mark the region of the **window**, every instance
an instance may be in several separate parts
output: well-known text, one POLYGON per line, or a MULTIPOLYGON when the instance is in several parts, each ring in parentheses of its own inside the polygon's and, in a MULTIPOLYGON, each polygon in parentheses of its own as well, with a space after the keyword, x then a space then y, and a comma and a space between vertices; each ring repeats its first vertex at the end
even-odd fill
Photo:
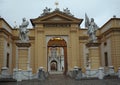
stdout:
POLYGON ((107 68, 108 64, 108 53, 106 52, 104 53, 105 61, 105 65, 107 68))
POLYGON ((6 57, 7 62, 6 63, 6 67, 10 68, 9 67, 9 53, 7 53, 7 59, 6 57))
POLYGON ((86 56, 86 67, 89 67, 90 65, 89 53, 87 53, 86 56))
POLYGON ((104 46, 107 46, 107 42, 104 42, 104 46))
POLYGON ((7 44, 8 48, 10 45, 8 42, 7 44))

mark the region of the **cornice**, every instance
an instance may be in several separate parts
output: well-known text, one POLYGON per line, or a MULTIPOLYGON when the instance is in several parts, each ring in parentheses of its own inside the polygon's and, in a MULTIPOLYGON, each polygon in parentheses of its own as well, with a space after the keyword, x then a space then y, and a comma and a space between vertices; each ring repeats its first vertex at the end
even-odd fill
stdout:
POLYGON ((1 28, 0 27, 0 32, 2 32, 8 36, 14 36, 6 30, 7 29, 1 28))
POLYGON ((113 32, 120 32, 120 27, 115 27, 117 28, 111 28, 105 32, 101 34, 100 33, 100 38, 102 38, 102 36, 106 36, 113 32))

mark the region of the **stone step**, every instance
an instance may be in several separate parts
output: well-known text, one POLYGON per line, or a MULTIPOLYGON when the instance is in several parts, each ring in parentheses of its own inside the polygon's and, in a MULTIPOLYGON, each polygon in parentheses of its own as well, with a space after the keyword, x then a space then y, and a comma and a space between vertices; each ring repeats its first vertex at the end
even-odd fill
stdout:
POLYGON ((118 76, 113 75, 111 76, 112 75, 108 75, 103 78, 105 79, 118 79, 118 76))
POLYGON ((2 78, 1 77, 0 82, 17 82, 15 79, 11 78, 2 78))
POLYGON ((49 74, 63 74, 63 72, 61 71, 53 71, 49 72, 49 74))

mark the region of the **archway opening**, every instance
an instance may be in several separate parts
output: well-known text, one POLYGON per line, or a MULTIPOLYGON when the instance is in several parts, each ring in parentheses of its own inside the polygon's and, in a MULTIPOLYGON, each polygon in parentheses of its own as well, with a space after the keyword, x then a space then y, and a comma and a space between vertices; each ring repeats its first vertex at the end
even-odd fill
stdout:
POLYGON ((58 70, 57 67, 57 62, 53 60, 50 65, 51 71, 57 71, 58 70))
POLYGON ((59 37, 54 37, 50 39, 47 45, 47 53, 48 59, 47 57, 48 63, 48 72, 53 72, 53 71, 65 73, 66 74, 68 66, 67 65, 67 44, 65 40, 59 37))

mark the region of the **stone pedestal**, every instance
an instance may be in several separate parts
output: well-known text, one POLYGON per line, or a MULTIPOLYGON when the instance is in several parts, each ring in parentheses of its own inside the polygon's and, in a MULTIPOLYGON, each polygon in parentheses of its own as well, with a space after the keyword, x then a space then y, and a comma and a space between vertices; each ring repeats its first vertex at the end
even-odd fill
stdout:
POLYGON ((114 67, 113 66, 109 66, 109 75, 114 75, 115 71, 114 73, 114 67))
POLYGON ((104 71, 103 67, 100 67, 98 70, 98 77, 99 79, 103 79, 104 77, 104 71))
POLYGON ((40 67, 38 70, 38 79, 41 80, 45 80, 48 76, 48 74, 44 71, 43 67, 40 67))
POLYGON ((32 69, 31 69, 24 71, 20 69, 14 69, 13 74, 13 79, 16 79, 17 81, 28 80, 33 79, 32 76, 32 69))
POLYGON ((100 58, 99 47, 100 43, 87 43, 86 46, 88 47, 89 53, 90 65, 90 69, 94 69, 92 70, 97 69, 100 67, 100 58))
MULTIPOLYGON (((31 43, 29 42, 16 42, 17 49, 16 50, 16 69, 23 69, 23 68, 19 68, 20 64, 19 66, 20 58, 22 58, 18 56, 22 55, 24 55, 22 56, 28 58, 26 60, 28 61, 24 62, 28 64, 27 65, 26 70, 32 69, 30 67, 31 56, 30 55, 30 49, 31 43), (25 55, 22 54, 26 53, 23 51, 27 51, 27 54, 25 55), (21 50, 23 52, 18 52, 21 50)), ((24 70, 25 70, 26 69, 24 69, 24 70)))
POLYGON ((1 72, 1 78, 10 78, 9 69, 6 67, 2 67, 1 72))
POLYGON ((91 43, 87 43, 86 45, 89 51, 89 57, 88 55, 90 63, 90 68, 88 69, 86 69, 86 76, 89 77, 98 77, 98 69, 100 66, 100 58, 99 47, 100 43, 95 42, 91 43))
POLYGON ((85 73, 87 78, 89 78, 91 73, 89 72, 91 71, 90 68, 86 68, 86 73, 85 73))
POLYGON ((88 78, 98 77, 98 69, 93 69, 87 68, 86 71, 85 76, 88 78))
POLYGON ((13 74, 13 78, 17 80, 18 81, 27 80, 32 79, 32 70, 30 66, 31 57, 30 54, 30 49, 31 43, 29 42, 16 42, 16 68, 14 70, 13 74))
POLYGON ((22 77, 21 73, 22 75, 22 70, 20 69, 14 69, 13 74, 13 79, 16 79, 18 81, 22 81, 22 77))
POLYGON ((67 75, 72 78, 78 80, 82 79, 82 77, 83 79, 82 72, 81 68, 80 68, 76 66, 74 66, 74 68, 70 71, 69 71, 67 75))

